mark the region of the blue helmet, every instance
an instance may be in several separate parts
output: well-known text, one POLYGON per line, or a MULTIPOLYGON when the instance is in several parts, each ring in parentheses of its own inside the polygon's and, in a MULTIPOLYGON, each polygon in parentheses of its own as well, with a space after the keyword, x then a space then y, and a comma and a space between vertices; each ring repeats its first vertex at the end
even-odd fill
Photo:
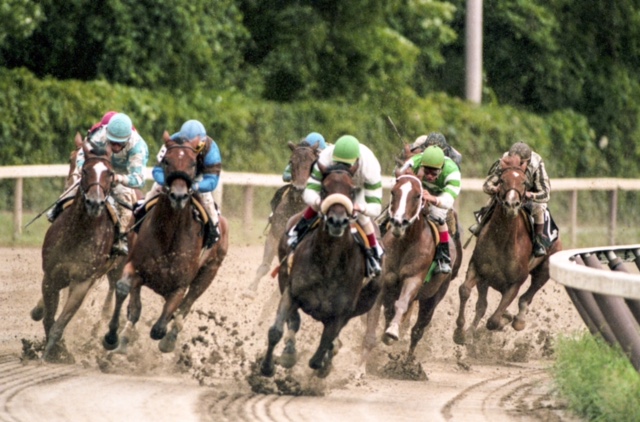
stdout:
POLYGON ((311 146, 315 146, 313 145, 318 144, 318 150, 322 150, 326 148, 326 145, 324 137, 320 134, 316 132, 311 132, 306 136, 305 141, 311 146))
POLYGON ((187 120, 182 126, 179 132, 181 136, 186 138, 190 140, 198 136, 202 138, 207 136, 206 129, 200 121, 196 120, 187 120))
POLYGON ((124 143, 128 141, 131 135, 132 131, 132 122, 130 118, 125 114, 121 113, 117 113, 112 117, 107 126, 106 133, 107 138, 110 142, 119 143, 124 143))

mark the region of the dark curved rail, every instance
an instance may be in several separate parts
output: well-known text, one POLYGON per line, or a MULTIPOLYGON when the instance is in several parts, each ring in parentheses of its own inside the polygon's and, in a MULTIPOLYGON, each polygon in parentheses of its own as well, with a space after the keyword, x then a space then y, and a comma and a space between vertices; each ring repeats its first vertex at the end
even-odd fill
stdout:
POLYGON ((601 335, 610 345, 619 345, 626 353, 635 369, 640 373, 640 245, 628 245, 630 246, 604 247, 568 250, 551 255, 550 264, 551 279, 564 285, 576 308, 590 331, 594 335, 601 335))

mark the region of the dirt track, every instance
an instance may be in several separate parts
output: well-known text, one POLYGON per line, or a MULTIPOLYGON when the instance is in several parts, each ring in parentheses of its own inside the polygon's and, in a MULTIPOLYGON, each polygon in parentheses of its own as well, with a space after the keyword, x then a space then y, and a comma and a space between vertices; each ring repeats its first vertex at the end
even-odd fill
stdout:
MULTIPOLYGON (((409 347, 406 338, 390 348, 381 344, 374 352, 365 377, 358 370, 358 355, 363 329, 361 322, 354 319, 340 335, 344 345, 334 360, 334 371, 324 380, 313 377, 306 363, 317 345, 319 324, 304 316, 297 344, 301 354, 297 366, 286 372, 280 367, 273 381, 252 376, 252 364, 265 348, 268 327, 275 316, 274 281, 266 276, 259 289, 259 298, 253 301, 240 297, 250 282, 261 257, 261 246, 232 246, 218 278, 195 306, 174 353, 162 356, 148 332, 157 315, 161 300, 147 289, 143 290, 143 312, 138 328, 139 337, 126 356, 105 353, 100 343, 107 324, 98 317, 106 292, 106 281, 100 283, 90 294, 64 335, 68 347, 75 357, 76 364, 42 364, 36 360, 23 359, 23 342, 27 351, 36 349, 43 336, 41 323, 32 322, 28 313, 38 299, 41 275, 39 249, 0 249, 0 420, 22 421, 149 420, 159 421, 220 420, 328 421, 351 420, 509 421, 548 420, 572 420, 556 397, 546 369, 551 363, 554 336, 585 329, 563 288, 550 281, 534 300, 525 331, 516 333, 510 327, 499 333, 480 332, 473 346, 456 346, 452 340, 458 304, 457 289, 466 271, 467 253, 460 276, 452 284, 417 349, 417 361, 429 380, 415 381, 400 379, 395 360, 409 347)), ((471 296, 468 314, 472 318, 476 295, 471 296)), ((499 295, 490 292, 490 312, 499 295)))

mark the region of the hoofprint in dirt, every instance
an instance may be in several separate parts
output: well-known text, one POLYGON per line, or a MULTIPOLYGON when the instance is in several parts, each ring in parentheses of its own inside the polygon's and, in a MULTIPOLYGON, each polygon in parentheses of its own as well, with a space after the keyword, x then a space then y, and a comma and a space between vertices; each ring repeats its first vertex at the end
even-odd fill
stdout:
MULTIPOLYGON (((431 405, 441 420, 448 420, 465 406, 463 399, 473 393, 491 395, 491 391, 500 391, 499 396, 504 398, 502 408, 511 409, 526 408, 563 414, 553 396, 551 383, 545 369, 552 364, 553 340, 557 335, 584 330, 583 324, 562 287, 550 281, 539 293, 532 304, 527 328, 520 333, 508 328, 498 333, 480 329, 472 345, 456 346, 452 340, 458 304, 457 288, 464 278, 466 262, 435 313, 433 320, 416 350, 416 361, 404 366, 402 353, 407 349, 408 332, 403 333, 400 341, 389 348, 380 342, 372 354, 365 378, 360 376, 358 363, 364 326, 361 320, 351 320, 340 336, 343 346, 334 360, 335 369, 325 381, 311 377, 307 362, 318 343, 321 325, 304 315, 297 342, 300 353, 298 364, 290 371, 278 367, 272 384, 256 382, 252 368, 265 348, 268 328, 275 318, 277 299, 275 279, 263 279, 254 301, 240 297, 260 261, 262 246, 232 246, 217 278, 196 305, 174 354, 162 355, 147 334, 162 300, 143 288, 143 309, 138 331, 144 337, 133 343, 127 357, 106 353, 99 342, 106 329, 106 321, 100 321, 100 310, 107 288, 105 280, 99 282, 65 332, 65 340, 79 367, 119 376, 158 377, 188 377, 200 384, 212 414, 234 408, 228 402, 240 396, 236 406, 252 406, 269 396, 255 395, 255 391, 306 396, 288 404, 328 409, 318 415, 349 415, 349 408, 360 409, 379 400, 369 413, 379 419, 386 413, 379 406, 389 406, 389 415, 397 415, 398 404, 410 398, 401 396, 402 390, 415 391, 414 397, 433 397, 431 405), (509 387, 520 384, 529 391, 535 403, 530 403, 509 387), (420 367, 429 380, 413 381, 419 373, 420 367), (485 391, 480 383, 492 384, 493 390, 485 391), (510 405, 509 393, 515 397, 510 405)), ((22 339, 33 349, 44 337, 42 325, 31 320, 28 313, 39 296, 41 276, 39 249, 20 249, 0 248, 0 353, 18 358, 22 355, 22 339)), ((490 305, 500 298, 489 294, 490 305)), ((272 400, 270 406, 276 406, 279 402, 272 400)), ((407 409, 406 417, 414 415, 407 409)))

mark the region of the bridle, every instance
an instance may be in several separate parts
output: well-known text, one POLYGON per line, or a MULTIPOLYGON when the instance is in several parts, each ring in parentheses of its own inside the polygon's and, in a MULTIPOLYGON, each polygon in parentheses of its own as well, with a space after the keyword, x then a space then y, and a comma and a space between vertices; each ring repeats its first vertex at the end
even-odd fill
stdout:
MULTIPOLYGON (((165 187, 170 186, 174 179, 180 178, 184 180, 187 184, 190 189, 193 183, 193 177, 185 172, 183 171, 175 171, 170 174, 166 176, 165 187)), ((196 154, 196 166, 197 164, 197 154, 199 154, 204 146, 204 143, 201 143, 198 148, 194 148, 189 145, 177 144, 171 145, 166 148, 165 157, 168 152, 173 149, 184 149, 192 151, 196 154)), ((162 162, 163 172, 166 168, 166 163, 162 162)))
MULTIPOLYGON (((105 197, 110 196, 111 184, 110 182, 107 187, 103 187, 99 180, 94 182, 90 183, 85 187, 81 182, 80 189, 83 195, 86 199, 87 192, 94 186, 99 186, 103 193, 105 197)), ((105 157, 92 156, 85 159, 85 164, 91 161, 99 161, 105 164, 105 165, 109 170, 109 178, 113 180, 113 174, 112 165, 110 159, 105 157)))
POLYGON ((507 197, 510 191, 515 191, 518 196, 519 202, 522 203, 526 192, 527 192, 528 188, 526 173, 521 167, 516 166, 513 166, 502 169, 499 174, 500 182, 500 192, 496 194, 498 201, 502 205, 506 205, 504 198, 507 197), (522 176, 524 181, 524 188, 522 192, 514 187, 508 188, 510 189, 503 190, 504 182, 502 178, 503 174, 508 171, 514 171, 520 173, 522 176))

